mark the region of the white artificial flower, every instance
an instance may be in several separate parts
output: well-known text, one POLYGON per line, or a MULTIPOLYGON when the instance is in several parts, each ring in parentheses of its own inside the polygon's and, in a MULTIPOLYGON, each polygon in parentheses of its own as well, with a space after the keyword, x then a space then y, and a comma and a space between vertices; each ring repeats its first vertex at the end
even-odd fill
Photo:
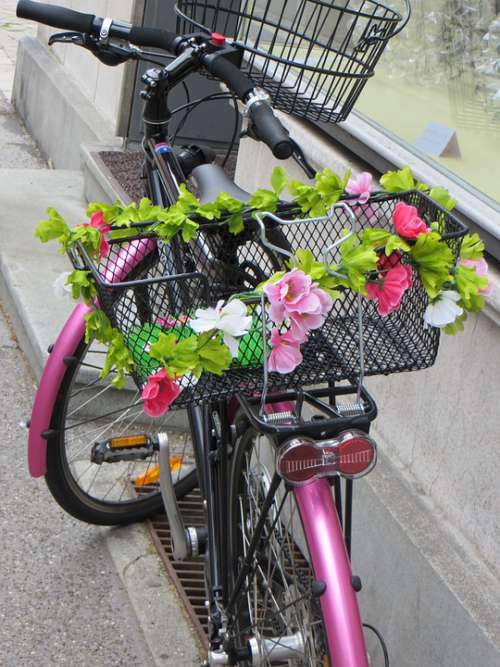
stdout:
POLYGON ((435 302, 428 305, 424 314, 424 320, 427 325, 439 328, 442 328, 450 324, 454 323, 457 318, 463 314, 463 308, 458 305, 458 301, 460 300, 460 296, 458 292, 450 290, 445 290, 440 294, 435 302))
POLYGON ((191 320, 189 325, 195 332, 201 333, 216 329, 224 333, 224 342, 228 347, 233 357, 237 357, 238 353, 239 343, 238 338, 248 334, 252 321, 252 317, 247 315, 247 306, 240 300, 234 299, 224 306, 224 301, 220 300, 215 308, 199 309, 195 312, 196 319, 191 320))
POLYGON ((72 294, 71 286, 67 284, 68 277, 72 274, 69 272, 62 272, 53 284, 54 293, 57 298, 71 298, 72 294))

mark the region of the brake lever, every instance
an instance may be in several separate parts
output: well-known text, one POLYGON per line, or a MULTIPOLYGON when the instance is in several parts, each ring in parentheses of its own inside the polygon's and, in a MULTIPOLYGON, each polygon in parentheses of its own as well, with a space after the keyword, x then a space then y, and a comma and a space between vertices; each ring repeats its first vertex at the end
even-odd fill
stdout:
POLYGON ((292 156, 294 160, 302 169, 305 173, 310 179, 314 179, 317 173, 317 172, 311 165, 306 158, 302 149, 296 141, 292 139, 294 150, 292 156))
POLYGON ((71 44, 87 49, 97 58, 106 65, 111 66, 117 66, 131 59, 138 59, 141 51, 132 47, 126 47, 111 43, 107 41, 96 38, 88 34, 79 32, 64 32, 51 35, 48 43, 51 47, 54 43, 71 44))

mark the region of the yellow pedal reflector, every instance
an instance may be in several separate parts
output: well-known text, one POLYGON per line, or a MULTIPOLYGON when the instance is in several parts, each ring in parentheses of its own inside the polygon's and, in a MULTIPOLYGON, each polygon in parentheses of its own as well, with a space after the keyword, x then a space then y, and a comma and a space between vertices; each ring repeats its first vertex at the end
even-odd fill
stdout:
POLYGON ((183 458, 180 456, 174 456, 170 458, 170 470, 173 472, 177 472, 182 466, 183 462, 183 458))
POLYGON ((147 486, 155 483, 159 481, 160 474, 160 470, 158 465, 154 465, 156 466, 150 468, 147 472, 137 477, 134 483, 137 487, 147 486))
POLYGON ((128 436, 110 439, 110 445, 111 449, 119 449, 131 447, 137 447, 144 446, 148 445, 148 440, 147 436, 143 435, 139 435, 135 436, 128 436))
MULTIPOLYGON (((160 474, 160 470, 159 465, 154 465, 156 466, 151 467, 147 472, 137 477, 134 482, 135 486, 141 487, 153 484, 159 481, 160 474)), ((183 460, 182 456, 175 456, 170 458, 170 466, 171 472, 176 472, 180 470, 182 466, 183 460)))
POLYGON ((325 655, 326 656, 323 656, 322 664, 323 662, 323 667, 330 667, 330 664, 329 657, 325 655))

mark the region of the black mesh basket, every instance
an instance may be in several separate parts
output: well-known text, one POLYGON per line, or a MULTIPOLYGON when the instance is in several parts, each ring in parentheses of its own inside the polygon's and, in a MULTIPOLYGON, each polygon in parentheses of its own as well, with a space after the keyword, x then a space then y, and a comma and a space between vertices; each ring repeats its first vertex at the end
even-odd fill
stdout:
MULTIPOLYGON (((81 247, 71 254, 74 265, 91 269, 97 281, 100 304, 115 326, 123 333, 136 363, 135 381, 140 388, 159 367, 159 363, 149 356, 149 346, 158 340, 160 332, 174 332, 178 341, 192 334, 189 323, 197 308, 214 306, 218 301, 252 288, 284 265, 282 261, 265 243, 280 244, 287 252, 308 247, 319 260, 325 248, 338 241, 345 229, 351 226, 350 216, 344 208, 335 208, 331 218, 321 221, 280 224, 266 221, 266 243, 262 239, 258 224, 251 220, 241 235, 231 235, 224 223, 203 224, 200 228, 199 242, 183 245, 181 275, 167 276, 168 257, 164 246, 151 236, 142 236, 131 241, 111 242, 111 250, 104 264, 95 266, 81 247), (127 273, 127 282, 117 282, 119 272, 127 273)), ((428 301, 425 291, 414 271, 414 284, 404 295, 400 309, 386 317, 380 317, 375 302, 362 299, 364 375, 380 375, 428 368, 435 362, 439 341, 439 329, 425 327, 423 317, 428 301)), ((359 303, 357 295, 347 291, 336 301, 322 328, 312 332, 309 340, 302 348, 304 360, 293 373, 286 375, 270 372, 268 390, 273 391, 347 379, 355 382, 360 374, 359 303)), ((193 378, 183 378, 184 391, 176 402, 177 407, 241 393, 252 397, 262 391, 264 354, 262 309, 260 298, 254 298, 248 303, 254 320, 250 332, 240 342, 239 354, 229 371, 222 378, 206 372, 198 382, 193 378)), ((351 204, 359 229, 374 226, 392 229, 392 215, 397 202, 402 201, 416 206, 421 217, 429 223, 438 222, 443 237, 457 258, 465 226, 421 192, 413 191, 408 193, 375 195, 366 205, 351 204)))
POLYGON ((263 87, 271 97, 275 108, 308 119, 335 123, 346 119, 366 82, 374 73, 375 67, 388 41, 406 25, 410 12, 409 0, 405 0, 407 15, 404 22, 400 13, 386 5, 374 0, 336 0, 329 2, 316 0, 177 0, 176 11, 180 15, 178 29, 181 34, 195 30, 221 33, 243 50, 243 68, 257 84, 263 87))

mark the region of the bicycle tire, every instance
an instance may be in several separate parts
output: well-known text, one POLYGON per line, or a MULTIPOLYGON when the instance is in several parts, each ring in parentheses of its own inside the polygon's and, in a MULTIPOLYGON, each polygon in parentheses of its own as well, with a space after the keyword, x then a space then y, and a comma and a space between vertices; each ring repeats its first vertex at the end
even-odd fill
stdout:
MULTIPOLYGON (((247 590, 252 589, 253 600, 242 590, 235 612, 232 640, 236 646, 240 646, 251 637, 258 640, 267 639, 271 636, 289 636, 298 632, 303 638, 304 655, 282 663, 295 667, 330 664, 324 624, 320 605, 316 597, 303 598, 304 593, 315 580, 315 575, 296 541, 295 531, 301 530, 300 521, 295 525, 299 515, 295 506, 293 494, 286 492, 291 505, 285 509, 288 500, 281 497, 269 511, 272 516, 266 524, 266 531, 276 522, 275 530, 281 530, 281 544, 274 534, 264 534, 256 554, 256 560, 250 580, 246 580, 247 590), (287 519, 288 528, 280 519, 276 524, 277 511, 281 505, 291 518, 287 519), (282 609, 266 609, 271 597, 277 604, 283 601, 282 609), (254 628, 253 619, 261 613, 260 627, 254 628), (283 616, 286 622, 272 626, 278 616, 283 616), (308 628, 314 628, 307 636, 308 628), (290 524, 294 532, 290 533, 290 524)), ((248 465, 255 453, 256 442, 259 437, 268 443, 268 462, 271 467, 274 460, 274 448, 267 438, 250 428, 240 438, 236 445, 231 465, 229 506, 230 516, 230 546, 234 565, 233 584, 238 576, 244 554, 244 546, 251 537, 250 533, 245 536, 250 521, 255 524, 263 498, 256 485, 259 475, 263 475, 263 484, 269 485, 273 470, 259 469, 263 464, 260 453, 255 461, 251 479, 248 465), (251 484, 254 484, 254 507, 245 514, 244 499, 251 484)), ((258 664, 267 665, 275 664, 269 656, 259 654, 258 664)), ((252 659, 243 664, 250 666, 252 659)))

